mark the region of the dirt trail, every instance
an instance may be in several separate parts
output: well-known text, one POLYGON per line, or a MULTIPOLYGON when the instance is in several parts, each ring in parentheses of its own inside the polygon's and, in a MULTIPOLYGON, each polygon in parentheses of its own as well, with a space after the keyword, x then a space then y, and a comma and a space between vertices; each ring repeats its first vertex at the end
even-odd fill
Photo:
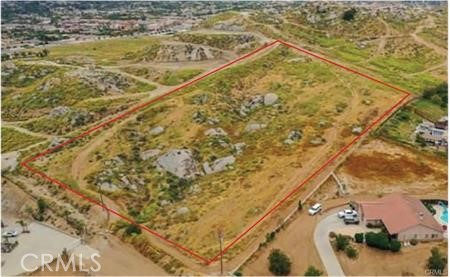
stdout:
POLYGON ((446 57, 448 52, 447 49, 442 48, 431 42, 425 40, 418 35, 422 32, 425 27, 434 27, 435 25, 434 21, 432 17, 428 16, 421 24, 417 26, 417 27, 413 33, 411 33, 411 37, 419 44, 421 44, 431 49, 432 49, 439 54, 446 57))
POLYGON ((376 53, 377 55, 382 54, 383 51, 387 42, 387 38, 391 37, 392 35, 392 30, 390 26, 381 18, 379 18, 379 20, 385 27, 385 34, 379 38, 379 44, 377 48, 376 53))
POLYGON ((16 123, 6 122, 2 121, 1 125, 3 126, 1 127, 5 127, 9 128, 14 129, 19 132, 32 136, 48 139, 51 139, 55 136, 42 133, 34 132, 16 125, 16 123))

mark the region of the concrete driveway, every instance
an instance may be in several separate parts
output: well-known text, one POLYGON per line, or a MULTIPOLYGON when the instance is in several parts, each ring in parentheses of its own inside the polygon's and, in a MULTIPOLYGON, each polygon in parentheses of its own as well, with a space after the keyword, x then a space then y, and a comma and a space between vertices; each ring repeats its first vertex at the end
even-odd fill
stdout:
POLYGON ((328 275, 331 276, 345 276, 345 275, 330 243, 329 238, 329 233, 333 231, 338 234, 341 234, 353 236, 356 233, 361 232, 378 231, 374 229, 369 229, 362 224, 356 225, 346 225, 343 220, 337 217, 337 211, 335 211, 331 214, 326 216, 318 223, 314 232, 314 242, 318 251, 320 257, 328 275))

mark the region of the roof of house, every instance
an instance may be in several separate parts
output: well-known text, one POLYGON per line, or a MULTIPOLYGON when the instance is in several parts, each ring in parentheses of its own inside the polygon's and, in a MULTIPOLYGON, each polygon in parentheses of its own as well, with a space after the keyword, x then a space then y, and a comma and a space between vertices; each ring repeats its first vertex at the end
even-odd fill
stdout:
POLYGON ((381 220, 390 234, 396 234, 402 231, 418 225, 426 226, 427 227, 440 232, 444 232, 442 226, 436 221, 432 215, 420 200, 414 198, 400 193, 394 193, 373 202, 361 202, 360 204, 361 210, 366 220, 381 220))

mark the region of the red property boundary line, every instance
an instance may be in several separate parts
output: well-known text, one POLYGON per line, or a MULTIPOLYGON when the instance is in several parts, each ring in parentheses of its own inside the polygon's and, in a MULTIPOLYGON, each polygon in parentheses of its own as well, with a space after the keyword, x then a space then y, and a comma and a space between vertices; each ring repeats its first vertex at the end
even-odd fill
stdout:
POLYGON ((126 221, 137 226, 169 244, 187 253, 208 265, 217 260, 244 236, 254 228, 303 187, 307 183, 321 172, 354 144, 371 129, 384 119, 404 102, 411 94, 407 91, 342 65, 309 51, 279 39, 278 39, 234 60, 227 63, 200 76, 178 87, 149 101, 139 105, 82 133, 58 145, 29 158, 20 163, 21 166, 42 178, 53 183, 66 190, 102 208, 107 210, 126 221), (342 148, 299 184, 282 199, 268 210, 262 217, 242 232, 219 253, 211 259, 206 258, 187 248, 176 242, 166 238, 162 235, 144 225, 142 225, 99 202, 81 193, 60 181, 49 176, 34 167, 30 166, 30 163, 55 151, 70 143, 78 140, 106 126, 130 115, 175 93, 211 75, 236 63, 252 56, 257 53, 276 44, 284 45, 286 46, 352 73, 395 90, 404 94, 398 101, 378 118, 369 125, 356 137, 348 144, 342 148))

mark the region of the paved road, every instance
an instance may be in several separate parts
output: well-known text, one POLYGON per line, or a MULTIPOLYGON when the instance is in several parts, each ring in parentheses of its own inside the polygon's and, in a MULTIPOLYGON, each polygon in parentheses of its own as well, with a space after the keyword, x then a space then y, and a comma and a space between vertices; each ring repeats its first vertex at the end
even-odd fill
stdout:
POLYGON ((314 242, 318 251, 323 264, 329 276, 345 276, 343 271, 331 245, 329 241, 329 234, 332 230, 337 233, 348 235, 353 235, 358 232, 377 231, 373 229, 369 229, 363 225, 345 225, 342 219, 339 219, 336 214, 337 211, 327 216, 318 223, 314 232, 314 242))
MULTIPOLYGON (((6 276, 21 275, 28 273, 26 269, 38 268, 43 265, 41 259, 42 255, 51 255, 52 257, 56 257, 61 254, 64 248, 70 250, 76 247, 80 244, 79 238, 73 237, 46 225, 37 222, 33 222, 28 226, 30 233, 20 233, 18 237, 10 239, 11 242, 18 240, 19 242, 18 246, 10 253, 2 253, 2 269, 2 274, 6 276), (37 256, 24 259, 23 256, 33 254, 37 256), (22 259, 26 268, 22 268, 22 259)), ((2 231, 14 230, 21 232, 21 228, 18 224, 14 224, 2 229, 2 231)))
POLYGON ((329 276, 345 276, 337 258, 329 241, 329 233, 333 230, 341 228, 344 225, 340 219, 333 213, 320 221, 316 228, 314 232, 314 241, 320 257, 325 267, 326 271, 329 276))

